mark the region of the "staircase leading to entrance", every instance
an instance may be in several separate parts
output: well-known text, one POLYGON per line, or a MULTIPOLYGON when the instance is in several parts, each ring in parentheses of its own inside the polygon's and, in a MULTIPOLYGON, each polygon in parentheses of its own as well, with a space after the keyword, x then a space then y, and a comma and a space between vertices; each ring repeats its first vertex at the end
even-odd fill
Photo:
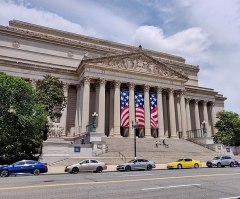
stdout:
MULTIPOLYGON (((213 151, 194 143, 188 141, 183 139, 165 139, 165 141, 168 146, 167 148, 162 145, 158 145, 158 149, 155 144, 156 139, 152 138, 137 138, 137 157, 140 157, 153 160, 157 163, 165 163, 177 160, 177 159, 186 157, 194 159, 199 159, 202 161, 206 161, 214 156, 219 155, 219 154, 213 151)), ((125 156, 127 160, 134 158, 134 138, 123 138, 125 137, 117 138, 105 137, 101 139, 104 141, 108 147, 108 153, 100 155, 100 157, 119 158, 119 151, 124 156, 125 156)))

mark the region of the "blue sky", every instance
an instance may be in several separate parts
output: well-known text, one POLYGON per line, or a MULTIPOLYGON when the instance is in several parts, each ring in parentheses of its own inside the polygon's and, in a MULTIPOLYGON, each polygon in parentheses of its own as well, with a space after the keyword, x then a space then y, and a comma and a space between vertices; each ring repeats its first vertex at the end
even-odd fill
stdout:
POLYGON ((8 25, 9 20, 15 19, 81 34, 137 46, 141 43, 142 47, 182 56, 186 59, 186 63, 192 64, 200 66, 199 79, 199 86, 213 88, 228 98, 225 103, 225 109, 229 111, 233 111, 240 114, 240 80, 239 76, 240 68, 240 0, 136 0, 30 0, 0 0, 0 25, 8 25))

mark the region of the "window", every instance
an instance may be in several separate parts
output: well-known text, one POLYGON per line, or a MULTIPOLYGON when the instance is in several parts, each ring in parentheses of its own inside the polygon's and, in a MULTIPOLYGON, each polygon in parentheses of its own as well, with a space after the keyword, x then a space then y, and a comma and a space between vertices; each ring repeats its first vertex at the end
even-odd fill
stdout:
POLYGON ((26 160, 26 164, 28 164, 32 165, 38 163, 35 161, 28 160, 27 162, 26 160))
POLYGON ((90 163, 98 163, 98 161, 96 160, 90 160, 90 163))
POLYGON ((25 164, 25 162, 23 161, 19 161, 21 162, 17 162, 13 165, 17 166, 20 166, 25 164))
POLYGON ((193 160, 191 159, 185 159, 186 162, 191 162, 193 160))

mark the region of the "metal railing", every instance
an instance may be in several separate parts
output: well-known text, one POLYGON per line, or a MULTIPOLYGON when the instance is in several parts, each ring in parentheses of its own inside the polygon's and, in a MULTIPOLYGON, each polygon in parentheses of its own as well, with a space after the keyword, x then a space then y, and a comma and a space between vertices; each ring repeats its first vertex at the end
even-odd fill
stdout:
POLYGON ((204 137, 204 133, 203 129, 195 129, 193 130, 188 130, 187 133, 188 139, 199 138, 200 138, 204 137))
POLYGON ((119 153, 119 157, 126 163, 126 158, 120 151, 119 153))

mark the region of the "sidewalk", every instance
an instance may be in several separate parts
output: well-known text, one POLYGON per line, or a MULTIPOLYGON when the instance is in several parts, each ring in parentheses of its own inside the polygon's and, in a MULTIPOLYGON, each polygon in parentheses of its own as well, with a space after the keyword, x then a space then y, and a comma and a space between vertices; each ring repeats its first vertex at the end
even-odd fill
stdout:
MULTIPOLYGON (((65 166, 48 166, 48 173, 45 174, 58 174, 65 173, 64 170, 65 170, 65 166)), ((103 171, 105 172, 109 172, 116 171, 116 169, 117 165, 107 165, 107 170, 103 171)), ((156 170, 167 169, 167 164, 156 164, 156 168, 155 168, 156 170)), ((202 162, 202 167, 206 167, 206 163, 204 162, 202 162)))

